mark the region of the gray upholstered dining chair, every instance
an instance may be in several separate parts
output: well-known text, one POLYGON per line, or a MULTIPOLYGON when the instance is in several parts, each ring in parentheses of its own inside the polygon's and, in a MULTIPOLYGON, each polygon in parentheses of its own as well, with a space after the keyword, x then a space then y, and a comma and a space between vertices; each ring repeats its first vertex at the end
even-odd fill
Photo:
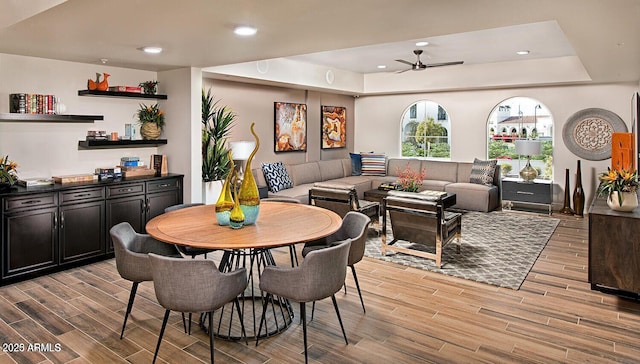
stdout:
MULTIPOLYGON (((284 298, 300 303, 300 317, 303 327, 303 333, 305 364, 308 360, 307 349, 306 303, 331 297, 342 331, 347 346, 348 342, 334 293, 340 290, 344 283, 351 239, 348 239, 334 246, 310 252, 299 267, 266 266, 262 273, 259 286, 262 291, 268 293, 263 301, 263 310, 258 333, 262 330, 263 324, 268 333, 266 325, 267 304, 273 295, 284 298)), ((260 339, 256 338, 256 347, 260 339)))
POLYGON ((245 268, 240 268, 232 272, 226 273, 220 272, 212 260, 187 260, 161 256, 153 254, 149 254, 156 297, 160 305, 165 308, 165 312, 153 360, 156 360, 168 319, 171 311, 186 312, 209 312, 209 334, 211 363, 214 361, 213 312, 227 303, 233 301, 238 312, 243 336, 246 338, 242 314, 237 296, 247 287, 247 277, 245 268))
MULTIPOLYGON (((296 203, 300 203, 300 201, 294 198, 286 197, 269 197, 259 200, 262 202, 267 202, 271 201, 275 202, 296 203)), ((295 245, 291 244, 293 245, 289 245, 289 250, 292 267, 295 266, 299 265, 297 253, 295 245)))
MULTIPOLYGON (((186 246, 176 245, 177 249, 183 254, 189 256, 193 259, 198 255, 204 255, 205 259, 207 256, 207 254, 214 251, 214 249, 210 249, 198 248, 186 246)), ((184 204, 180 204, 167 207, 164 211, 166 213, 178 210, 185 208, 196 206, 201 206, 205 204, 201 203, 186 203, 184 204)))
POLYGON ((326 248, 346 239, 351 239, 351 244, 348 259, 348 265, 351 269, 362 306, 365 313, 366 311, 355 268, 355 264, 361 261, 364 255, 367 237, 368 228, 371 222, 370 218, 364 214, 352 211, 346 214, 343 219, 342 224, 339 230, 323 239, 318 240, 306 243, 302 252, 304 258, 311 252, 320 249, 326 248))
POLYGON ((174 245, 163 243, 153 238, 146 234, 137 233, 128 222, 123 222, 113 226, 110 230, 110 235, 113 242, 116 265, 118 272, 123 279, 133 282, 121 332, 120 339, 122 339, 127 321, 132 309, 137 289, 140 282, 153 280, 148 254, 151 253, 178 258, 183 258, 174 245))

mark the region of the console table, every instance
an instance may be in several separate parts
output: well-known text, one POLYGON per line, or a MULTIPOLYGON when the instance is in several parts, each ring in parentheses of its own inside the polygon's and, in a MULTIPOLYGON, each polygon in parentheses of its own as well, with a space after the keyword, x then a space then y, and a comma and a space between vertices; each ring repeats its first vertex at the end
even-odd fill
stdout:
POLYGON ((525 182, 519 178, 511 178, 507 177, 502 179, 502 200, 510 202, 508 210, 510 210, 513 202, 518 203, 538 205, 542 205, 548 207, 548 214, 552 215, 552 208, 553 184, 551 180, 541 180, 537 179, 532 182, 525 182))
POLYGON ((604 198, 595 198, 589 209, 589 280, 592 289, 629 296, 640 297, 640 207, 631 212, 619 212, 609 209, 604 198))

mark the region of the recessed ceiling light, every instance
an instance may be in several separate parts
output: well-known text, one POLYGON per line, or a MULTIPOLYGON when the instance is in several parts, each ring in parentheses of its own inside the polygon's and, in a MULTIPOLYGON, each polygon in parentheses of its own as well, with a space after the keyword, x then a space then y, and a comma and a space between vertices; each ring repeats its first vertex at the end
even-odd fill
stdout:
POLYGON ((145 47, 143 47, 140 49, 146 53, 153 54, 158 54, 162 52, 162 48, 160 47, 149 46, 145 47))
POLYGON ((419 47, 427 46, 430 43, 426 41, 419 41, 421 42, 416 42, 415 45, 419 47))
POLYGON ((519 50, 521 51, 517 51, 516 54, 521 55, 527 55, 531 52, 528 50, 519 50))
POLYGON ((248 26, 239 26, 234 29, 234 33, 237 35, 244 36, 251 36, 256 34, 258 30, 254 27, 248 26))
POLYGON ((380 69, 385 69, 388 67, 385 65, 378 65, 377 68, 380 69))

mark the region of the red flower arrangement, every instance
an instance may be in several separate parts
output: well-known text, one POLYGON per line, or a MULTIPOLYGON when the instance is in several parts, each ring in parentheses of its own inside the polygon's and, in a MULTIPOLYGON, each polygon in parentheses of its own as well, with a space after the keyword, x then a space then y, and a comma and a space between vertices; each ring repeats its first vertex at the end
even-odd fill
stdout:
POLYGON ((419 188, 421 187, 426 174, 426 169, 422 168, 420 172, 412 170, 410 165, 411 164, 407 163, 407 168, 400 172, 398 167, 399 185, 403 191, 412 192, 418 192, 419 188))

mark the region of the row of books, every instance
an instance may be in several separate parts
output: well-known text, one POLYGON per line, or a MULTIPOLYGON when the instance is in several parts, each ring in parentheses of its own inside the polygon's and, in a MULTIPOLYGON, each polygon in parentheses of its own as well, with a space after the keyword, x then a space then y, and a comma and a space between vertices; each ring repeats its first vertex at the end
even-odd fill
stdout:
POLYGON ((142 93, 142 88, 138 86, 111 86, 107 88, 110 91, 124 92, 137 93, 142 93))
POLYGON ((35 114, 55 114, 56 106, 58 100, 55 95, 34 94, 22 93, 14 93, 9 95, 9 105, 10 113, 35 114))

